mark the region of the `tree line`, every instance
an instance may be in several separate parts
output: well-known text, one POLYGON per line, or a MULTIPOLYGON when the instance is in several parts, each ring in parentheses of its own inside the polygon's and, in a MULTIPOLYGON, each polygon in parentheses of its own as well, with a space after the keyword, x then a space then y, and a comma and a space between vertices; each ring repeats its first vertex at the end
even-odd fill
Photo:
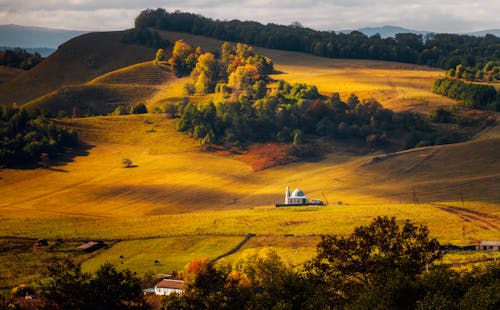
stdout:
POLYGON ((347 58, 395 61, 439 67, 446 69, 455 68, 459 63, 465 67, 478 65, 482 67, 490 61, 500 62, 500 38, 489 34, 483 37, 453 34, 434 34, 424 38, 420 35, 408 33, 401 33, 392 38, 381 38, 379 34, 369 37, 360 32, 356 31, 347 34, 330 31, 319 31, 303 27, 298 24, 288 26, 271 23, 264 25, 257 22, 233 20, 227 21, 215 20, 191 13, 176 11, 172 13, 160 8, 155 10, 151 9, 144 10, 135 19, 135 28, 151 27, 163 30, 184 32, 211 37, 226 41, 239 42, 269 48, 311 53, 320 56, 334 58, 347 58))
POLYGON ((37 162, 44 159, 43 157, 55 157, 58 152, 62 152, 66 146, 74 146, 78 141, 76 132, 71 129, 62 128, 56 125, 55 122, 39 111, 27 111, 24 109, 11 105, 0 107, 0 167, 6 167, 24 163, 37 162))
POLYGON ((459 63, 455 68, 450 68, 446 73, 448 77, 462 78, 469 81, 486 81, 491 82, 500 80, 500 65, 492 61, 488 61, 482 68, 480 64, 476 64, 476 66, 468 66, 466 67, 459 63))
MULTIPOLYGON (((430 236, 427 227, 417 225, 409 221, 399 221, 394 218, 378 217, 367 225, 357 227, 351 235, 342 237, 325 235, 317 245, 316 254, 304 264, 293 267, 284 262, 272 248, 245 251, 231 263, 225 260, 195 259, 178 274, 184 281, 182 294, 173 293, 162 298, 160 309, 370 309, 374 307, 381 309, 497 309, 500 305, 500 264, 496 262, 465 271, 454 271, 438 262, 442 255, 438 241, 430 236)), ((12 291, 13 297, 23 297, 27 294, 36 294, 41 297, 38 306, 43 309, 151 309, 141 290, 140 281, 135 274, 128 270, 120 271, 108 263, 100 267, 95 274, 82 272, 80 266, 66 260, 49 267, 49 278, 32 287, 26 285, 17 287, 12 291)), ((0 306, 16 309, 16 299, 2 300, 0 296, 0 306)))
POLYGON ((27 70, 31 69, 41 62, 44 59, 37 51, 32 54, 21 48, 17 48, 15 49, 8 49, 0 52, 0 65, 27 70))
POLYGON ((134 27, 136 28, 129 29, 124 31, 120 40, 121 43, 130 44, 137 44, 146 46, 151 48, 155 48, 166 47, 171 45, 169 41, 162 39, 159 35, 157 31, 153 31, 145 27, 134 27))
POLYGON ((473 83, 467 83, 460 80, 448 78, 441 79, 438 79, 433 83, 432 92, 460 100, 466 107, 478 109, 489 109, 495 111, 500 111, 500 95, 493 86, 473 83))

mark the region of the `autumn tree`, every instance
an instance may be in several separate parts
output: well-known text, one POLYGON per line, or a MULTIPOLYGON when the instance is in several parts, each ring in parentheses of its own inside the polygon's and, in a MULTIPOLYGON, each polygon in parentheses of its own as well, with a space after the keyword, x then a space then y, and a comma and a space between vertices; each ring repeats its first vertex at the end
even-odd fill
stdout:
POLYGON ((157 50, 154 61, 152 62, 156 65, 158 65, 166 61, 167 59, 166 54, 164 50, 164 49, 161 48, 157 50))
POLYGON ((193 47, 182 40, 177 40, 174 45, 172 56, 168 60, 168 64, 170 64, 172 72, 178 76, 182 76, 190 73, 196 64, 197 57, 201 51, 199 48, 193 50, 193 47))
POLYGON ((218 72, 217 71, 217 63, 215 57, 212 53, 204 53, 198 57, 196 65, 194 69, 191 73, 191 80, 195 81, 196 89, 197 93, 203 94, 212 93, 214 90, 217 79, 218 72))

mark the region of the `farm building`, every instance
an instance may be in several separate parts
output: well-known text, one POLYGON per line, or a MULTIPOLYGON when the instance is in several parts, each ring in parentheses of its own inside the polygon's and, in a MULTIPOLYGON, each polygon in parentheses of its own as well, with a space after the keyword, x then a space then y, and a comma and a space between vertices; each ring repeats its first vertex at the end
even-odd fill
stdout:
POLYGON ((100 241, 89 241, 79 246, 78 249, 87 253, 95 251, 99 249, 104 246, 104 242, 100 241))
POLYGON ((481 241, 480 244, 477 249, 480 250, 484 250, 499 251, 500 249, 500 241, 481 241))
POLYGON ((296 206, 317 205, 323 205, 323 202, 319 200, 314 199, 310 201, 309 201, 307 196, 305 195, 303 191, 298 188, 296 188, 291 194, 288 186, 286 187, 285 196, 285 200, 284 204, 276 204, 276 207, 287 206, 296 206))
POLYGON ((178 280, 164 279, 155 285, 154 292, 157 295, 168 295, 172 293, 176 293, 181 294, 182 290, 183 280, 178 280))

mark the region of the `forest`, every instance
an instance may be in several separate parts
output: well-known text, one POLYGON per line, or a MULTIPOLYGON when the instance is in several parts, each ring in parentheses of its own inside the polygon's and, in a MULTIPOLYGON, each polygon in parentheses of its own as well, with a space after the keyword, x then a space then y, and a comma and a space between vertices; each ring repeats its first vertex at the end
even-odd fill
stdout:
POLYGON ((9 167, 20 164, 27 163, 34 163, 46 161, 56 156, 58 152, 62 152, 64 147, 77 145, 78 139, 75 131, 56 126, 55 122, 47 117, 42 113, 38 111, 29 112, 22 108, 11 106, 0 106, 0 146, 0 167, 9 167))
POLYGON ((455 79, 445 78, 443 79, 438 79, 433 83, 432 91, 435 93, 447 96, 462 101, 463 105, 469 108, 482 109, 487 109, 495 111, 500 111, 500 95, 493 86, 489 85, 470 83, 455 79))
MULTIPOLYGON (((178 75, 190 75, 190 81, 184 86, 188 95, 202 94, 211 94, 217 97, 207 97, 207 103, 199 105, 185 102, 179 104, 178 111, 180 118, 177 123, 177 129, 199 140, 202 146, 207 149, 214 145, 234 146, 239 147, 258 142, 273 142, 293 143, 288 151, 293 155, 299 157, 309 157, 317 153, 316 138, 323 137, 329 139, 354 139, 373 149, 394 145, 402 139, 404 148, 427 145, 459 142, 463 137, 438 131, 426 117, 418 113, 406 112, 397 113, 385 108, 373 98, 361 100, 353 93, 344 101, 337 92, 330 97, 321 96, 315 86, 298 83, 292 85, 282 80, 272 82, 267 74, 272 72, 272 60, 264 56, 256 54, 251 47, 245 44, 232 45, 226 42, 221 47, 218 57, 209 52, 202 54, 200 48, 193 48, 183 41, 176 41, 172 56, 167 61, 178 75), (209 102, 210 98, 220 98, 217 102, 209 102)), ((160 50, 156 58, 165 59, 160 50)))
POLYGON ((420 35, 405 33, 398 34, 393 38, 382 38, 378 35, 368 37, 361 32, 355 31, 347 34, 330 31, 319 31, 303 27, 298 23, 288 26, 269 23, 265 25, 257 22, 233 20, 227 21, 215 20, 191 13, 177 11, 169 12, 163 9, 148 9, 141 12, 135 19, 135 28, 151 27, 163 30, 184 32, 211 37, 226 41, 239 42, 269 48, 311 53, 320 56, 334 58, 345 58, 395 61, 425 65, 447 69, 454 68, 460 64, 464 67, 482 67, 490 61, 500 64, 500 38, 492 35, 481 37, 453 34, 434 34, 424 38, 420 35))
POLYGON ((25 70, 29 70, 41 62, 43 59, 40 54, 36 52, 32 54, 23 49, 17 48, 15 49, 8 49, 0 52, 0 65, 17 68, 25 70))

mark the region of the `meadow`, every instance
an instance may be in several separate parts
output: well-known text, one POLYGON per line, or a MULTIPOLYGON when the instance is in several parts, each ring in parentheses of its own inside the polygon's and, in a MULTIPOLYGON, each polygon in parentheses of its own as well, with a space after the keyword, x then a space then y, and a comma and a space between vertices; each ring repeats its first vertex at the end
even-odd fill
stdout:
MULTIPOLYGON (((196 141, 175 130, 174 121, 159 114, 60 119, 60 125, 76 128, 87 145, 47 169, 2 169, 1 174, 2 202, 0 206, 0 237, 6 238, 10 236, 73 241, 75 246, 85 240, 103 239, 111 246, 90 256, 73 251, 67 254, 82 262, 85 270, 94 270, 107 260, 123 268, 130 268, 139 273, 179 270, 196 256, 216 257, 228 251, 250 233, 255 234, 237 253, 225 258, 232 261, 243 249, 274 246, 287 262, 297 265, 312 257, 320 234, 348 234, 357 226, 369 223, 374 217, 382 215, 395 216, 400 220, 408 219, 429 227, 431 234, 444 244, 464 245, 475 244, 482 240, 498 239, 500 223, 499 194, 493 190, 497 183, 498 164, 490 148, 498 138, 497 126, 485 132, 485 136, 462 144, 422 148, 393 154, 357 155, 339 148, 320 161, 295 163, 256 171, 235 156, 200 151, 196 141), (303 189, 310 198, 328 197, 329 206, 319 207, 275 208, 274 204, 283 200, 286 185, 303 189), (484 160, 480 165, 454 170, 439 164, 456 155, 467 157, 469 152, 484 152, 484 160), (126 156, 136 167, 123 169, 121 162, 126 156), (419 204, 411 202, 414 190, 418 194, 419 204), (465 201, 461 202, 456 188, 460 188, 465 201)), ((26 279, 26 265, 12 263, 12 256, 4 255, 1 260, 19 272, 19 279, 26 279)), ((41 269, 42 264, 35 262, 31 265, 41 269)), ((28 247, 25 256, 34 251, 28 247)))
MULTIPOLYGON (((482 132, 469 142, 420 148, 389 154, 361 154, 344 141, 332 141, 331 151, 319 160, 293 163, 257 171, 239 154, 228 152, 202 152, 197 141, 175 130, 175 121, 162 114, 57 119, 59 125, 76 129, 84 144, 52 162, 50 168, 0 169, 0 239, 7 244, 12 237, 21 238, 23 246, 7 247, 0 257, 1 288, 6 289, 18 283, 44 277, 42 271, 50 262, 69 255, 83 264, 84 270, 92 271, 107 260, 121 268, 130 268, 140 274, 150 271, 158 273, 181 269, 194 258, 203 256, 216 257, 232 249, 248 234, 255 234, 239 251, 225 258, 231 262, 244 249, 271 246, 290 264, 297 265, 312 257, 320 234, 348 235, 356 226, 369 223, 376 216, 395 216, 401 221, 408 219, 429 227, 431 234, 444 244, 467 245, 500 238, 500 193, 498 189, 500 165, 497 157, 500 134, 498 123, 482 132), (311 198, 328 199, 329 205, 321 207, 275 208, 274 203, 282 202, 286 185, 300 188, 311 198), (60 251, 34 250, 30 245, 36 238, 47 238, 51 244, 63 240, 69 245, 60 251), (103 239, 109 246, 88 255, 76 251, 76 246, 86 240, 103 239), (122 161, 125 157, 133 162, 132 168, 123 168, 122 161)), ((273 59, 277 73, 272 78, 317 85, 322 93, 340 92, 343 98, 353 91, 362 98, 374 96, 385 106, 397 110, 416 110, 426 113, 435 107, 453 105, 456 101, 430 93, 430 87, 435 78, 444 76, 442 71, 414 65, 373 61, 328 59, 292 52, 257 49, 273 59)), ((71 86, 82 90, 98 87, 118 89, 109 99, 129 93, 139 85, 149 87, 146 93, 133 94, 137 99, 146 101, 149 108, 180 100, 185 79, 165 76, 148 61, 99 75, 93 70, 85 70, 84 86, 71 86)), ((222 43, 212 39, 168 32, 161 34, 172 41, 181 37, 193 45, 199 44, 208 49, 215 49, 222 43)), ((50 103, 50 95, 34 100, 33 106, 50 103)), ((474 261, 476 254, 471 258, 451 258, 444 262, 474 261)), ((137 48, 137 57, 145 61, 143 51, 137 48)), ((194 98, 201 102, 207 98, 194 98)))

